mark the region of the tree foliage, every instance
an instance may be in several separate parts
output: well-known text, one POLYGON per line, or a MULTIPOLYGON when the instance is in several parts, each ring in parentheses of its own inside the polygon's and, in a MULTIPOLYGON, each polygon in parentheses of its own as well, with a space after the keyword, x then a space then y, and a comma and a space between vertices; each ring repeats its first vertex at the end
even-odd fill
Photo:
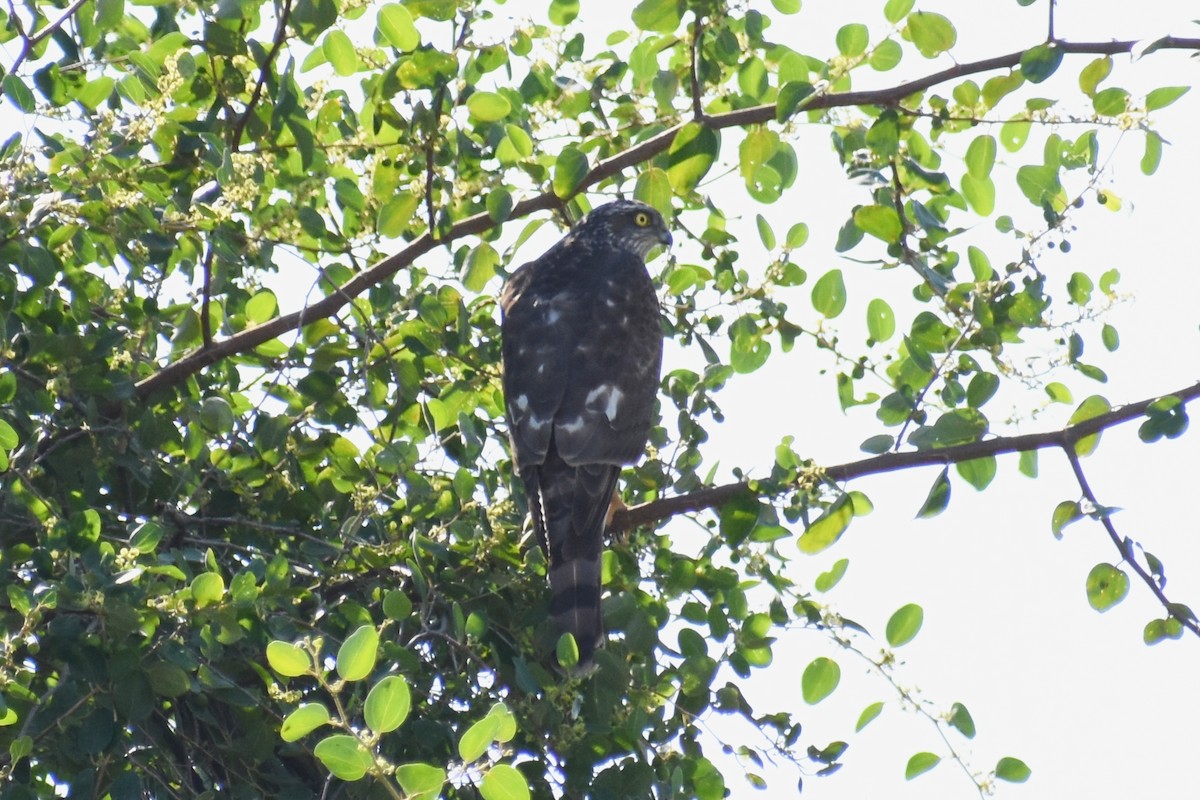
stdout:
MULTIPOLYGON (((799 0, 729 6, 709 0, 644 0, 602 32, 576 24, 578 1, 556 0, 515 24, 488 0, 338 3, 333 0, 200 3, 58 0, 3 10, 5 120, 0 230, 3 363, 0 367, 0 619, 0 774, 5 798, 69 796, 414 797, 722 797, 733 776, 720 772, 701 727, 710 715, 740 715, 768 736, 731 745, 751 768, 773 753, 806 762, 806 774, 835 772, 847 743, 808 742, 795 712, 750 707, 741 688, 773 663, 772 645, 782 628, 811 625, 852 646, 857 625, 829 613, 817 595, 840 580, 844 562, 809 587, 794 581, 792 559, 829 548, 871 504, 846 478, 923 463, 946 463, 920 513, 940 513, 957 484, 986 488, 1002 452, 1067 451, 1084 496, 1054 511, 1054 531, 1085 516, 1101 521, 1120 552, 1087 575, 1088 600, 1101 611, 1125 597, 1133 571, 1165 606, 1145 630, 1148 643, 1200 631, 1191 610, 1165 596, 1162 564, 1118 533, 1079 466, 1106 426, 1137 418, 1145 441, 1184 434, 1195 387, 1116 410, 1099 394, 1081 401, 1067 430, 1010 438, 988 404, 1000 389, 1033 381, 1055 401, 1074 402, 1064 385, 1023 368, 1028 341, 1054 348, 1061 368, 1103 383, 1088 353, 1120 345, 1115 328, 1086 326, 1116 299, 1116 269, 1051 279, 1037 262, 1050 246, 1068 250, 1075 208, 1120 202, 1103 177, 1103 160, 1123 131, 1141 138, 1147 175, 1166 157, 1149 114, 1182 98, 1185 85, 1134 94, 1113 83, 1114 54, 1200 48, 1197 40, 1066 42, 1030 21, 1028 49, 969 62, 957 51, 955 22, 904 0, 882 1, 876 18, 843 26, 833 42, 786 42, 771 33, 799 0), (530 238, 621 192, 652 204, 673 220, 681 243, 660 272, 665 327, 686 357, 665 374, 652 456, 625 476, 624 537, 604 555, 609 641, 593 677, 567 680, 556 669, 543 557, 525 538, 525 500, 513 491, 498 384, 496 286, 531 251, 530 238), (715 487, 707 431, 724 421, 719 390, 796 347, 825 353, 838 367, 824 384, 847 407, 870 405, 879 421, 862 461, 821 470, 784 438, 756 480, 715 487), (842 211, 838 269, 799 259, 810 230, 801 218, 771 214, 802 189, 798 129, 823 127, 847 178, 863 184, 862 202, 842 211), (861 322, 843 317, 865 273, 903 272, 912 297, 871 297, 861 322), (1086 113, 1074 119, 1038 86, 1065 71, 1075 76, 1086 113), (762 269, 739 261, 742 208, 757 208, 753 230, 771 259, 762 269), (676 514, 697 515, 700 533, 668 539, 660 525, 676 514)), ((808 704, 837 690, 841 666, 823 655, 796 670, 808 704)), ((924 611, 904 604, 882 632, 893 649, 919 635, 924 611)), ((973 737, 976 723, 960 703, 938 724, 952 736, 973 737)), ((1003 758, 988 775, 1011 782, 1031 777, 1021 759, 1003 758)), ((952 751, 912 755, 907 777, 932 769, 952 751)), ((860 730, 882 711, 875 703, 857 719, 860 730)))

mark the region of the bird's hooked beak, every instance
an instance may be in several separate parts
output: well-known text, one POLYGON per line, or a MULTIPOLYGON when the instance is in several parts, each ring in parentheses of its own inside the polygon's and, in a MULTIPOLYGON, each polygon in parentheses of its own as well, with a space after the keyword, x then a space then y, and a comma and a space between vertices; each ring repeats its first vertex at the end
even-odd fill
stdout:
POLYGON ((673 243, 673 238, 670 232, 664 228, 659 231, 658 240, 659 242, 669 249, 673 243))

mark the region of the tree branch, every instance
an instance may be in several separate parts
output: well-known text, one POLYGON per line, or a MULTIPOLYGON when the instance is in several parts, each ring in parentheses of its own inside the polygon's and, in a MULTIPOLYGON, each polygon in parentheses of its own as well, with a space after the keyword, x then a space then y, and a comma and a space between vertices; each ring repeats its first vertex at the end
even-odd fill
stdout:
MULTIPOLYGON (((341 289, 300 310, 240 332, 209 347, 196 350, 136 383, 136 398, 142 401, 157 391, 176 386, 205 367, 227 357, 250 350, 307 323, 333 315, 359 294, 385 281, 437 246, 492 229, 496 224, 485 211, 458 222, 435 239, 429 230, 402 249, 346 282, 341 289)), ((1015 67, 1020 61, 1023 51, 958 65, 903 84, 884 89, 838 93, 814 96, 803 106, 804 111, 863 105, 894 105, 913 94, 950 80, 978 73, 1015 67)), ((667 150, 684 123, 667 129, 622 152, 596 163, 578 185, 577 194, 667 150)), ((767 104, 705 117, 707 126, 715 130, 769 122, 775 119, 776 104, 767 104)), ((1108 55, 1131 52, 1140 42, 1132 40, 1104 42, 1057 42, 1064 53, 1108 55)), ((509 219, 516 220, 538 211, 556 209, 562 201, 550 190, 515 204, 509 219)), ((1200 38, 1163 37, 1144 51, 1168 49, 1200 50, 1200 38)))
MULTIPOLYGON (((988 456, 1055 447, 1069 449, 1080 439, 1143 416, 1150 405, 1161 397, 1156 396, 1123 406, 1101 415, 1052 431, 1014 436, 999 437, 938 449, 887 453, 862 460, 827 467, 822 471, 825 477, 834 481, 846 481, 856 478, 922 466, 958 463, 988 456)), ((683 513, 691 513, 720 506, 739 495, 753 490, 749 480, 706 488, 683 495, 657 500, 617 511, 608 529, 609 533, 619 533, 632 528, 654 524, 683 513)), ((1185 403, 1200 397, 1200 382, 1162 396, 1173 396, 1185 403)))
POLYGON ((52 34, 78 12, 87 0, 73 0, 60 16, 35 33, 27 34, 24 30, 16 13, 15 5, 10 2, 10 21, 22 40, 21 50, 6 74, 15 74, 33 50, 43 39, 52 34))
POLYGON ((292 9, 292 0, 284 0, 283 7, 279 15, 271 49, 267 54, 260 68, 258 77, 250 98, 247 103, 243 113, 238 119, 230 136, 229 145, 234 152, 238 151, 241 137, 249 119, 260 99, 270 68, 286 40, 286 30, 292 9))
MULTIPOLYGON (((1175 605, 1167 597, 1162 587, 1146 569, 1139 564, 1131 551, 1132 547, 1127 547, 1125 541, 1117 532, 1108 514, 1098 514, 1097 518, 1107 533, 1123 559, 1150 589, 1167 611, 1168 615, 1177 620, 1194 635, 1200 637, 1200 626, 1195 618, 1182 615, 1175 610, 1175 605)), ((1073 447, 1068 446, 1063 448, 1072 468, 1083 495, 1094 508, 1101 508, 1084 473, 1078 456, 1073 447)))

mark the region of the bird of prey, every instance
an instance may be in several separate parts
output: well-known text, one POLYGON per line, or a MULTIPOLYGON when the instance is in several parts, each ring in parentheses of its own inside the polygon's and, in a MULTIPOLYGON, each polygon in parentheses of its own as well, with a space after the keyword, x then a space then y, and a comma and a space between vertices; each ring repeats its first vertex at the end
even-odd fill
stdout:
POLYGON ((600 605, 603 535, 620 468, 641 458, 647 442, 660 378, 663 338, 657 297, 644 260, 656 245, 671 245, 672 238, 660 213, 642 202, 619 200, 595 208, 543 256, 515 270, 501 294, 503 385, 514 460, 526 493, 538 542, 548 557, 552 614, 560 633, 572 633, 580 653, 578 669, 587 669, 603 637, 600 605))

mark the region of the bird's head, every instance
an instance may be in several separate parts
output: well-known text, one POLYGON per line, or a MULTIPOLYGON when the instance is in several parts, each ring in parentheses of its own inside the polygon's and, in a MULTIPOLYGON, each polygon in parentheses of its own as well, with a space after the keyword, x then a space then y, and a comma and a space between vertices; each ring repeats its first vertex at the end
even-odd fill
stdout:
POLYGON ((573 231, 575 235, 589 238, 599 245, 632 252, 642 259, 656 246, 661 244, 670 247, 673 239, 662 215, 650 205, 635 200, 618 200, 597 207, 582 218, 573 231))

